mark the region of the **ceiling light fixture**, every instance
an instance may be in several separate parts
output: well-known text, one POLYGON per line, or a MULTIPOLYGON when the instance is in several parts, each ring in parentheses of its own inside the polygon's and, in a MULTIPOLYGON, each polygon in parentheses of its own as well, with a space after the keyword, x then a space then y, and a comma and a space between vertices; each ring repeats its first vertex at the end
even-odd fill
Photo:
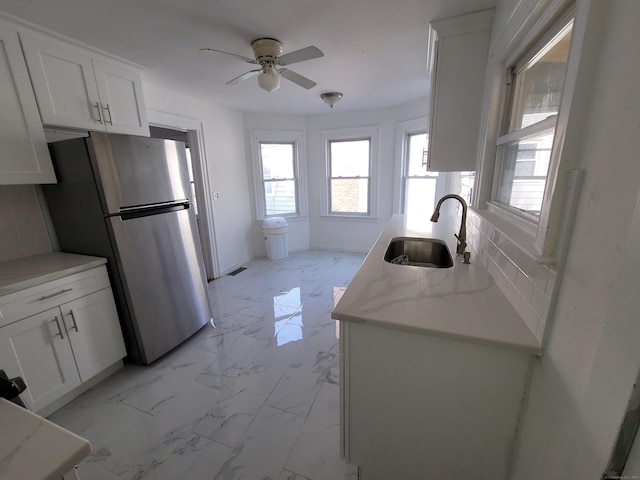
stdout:
POLYGON ((324 102, 332 108, 333 108, 335 104, 339 102, 342 98, 344 94, 337 92, 327 92, 329 93, 325 93, 321 94, 321 97, 324 102))
POLYGON ((266 91, 270 93, 278 89, 280 85, 280 77, 273 64, 267 64, 263 66, 263 72, 259 74, 258 79, 258 83, 261 88, 266 91))

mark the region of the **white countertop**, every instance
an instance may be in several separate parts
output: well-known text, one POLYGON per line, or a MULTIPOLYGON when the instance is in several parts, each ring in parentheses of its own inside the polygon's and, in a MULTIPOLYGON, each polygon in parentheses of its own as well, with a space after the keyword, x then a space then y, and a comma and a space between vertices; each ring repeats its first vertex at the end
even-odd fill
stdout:
POLYGON ((4 262, 0 262, 0 295, 5 295, 37 285, 51 281, 105 264, 106 258, 58 252, 52 252, 4 262))
POLYGON ((64 475, 68 473, 84 458, 91 452, 90 442, 35 414, 4 399, 0 399, 0 423, 3 433, 0 437, 0 479, 5 480, 27 479, 32 480, 58 480, 64 475))
POLYGON ((454 258, 455 265, 450 268, 430 268, 391 264, 384 260, 384 254, 391 239, 395 237, 412 237, 435 238, 446 241, 453 257, 455 253, 456 240, 453 234, 458 232, 459 225, 447 220, 443 215, 436 224, 425 219, 415 223, 407 222, 405 215, 394 215, 375 243, 365 260, 332 313, 333 319, 362 323, 483 344, 523 350, 536 354, 541 352, 540 345, 471 249, 471 264, 462 264, 462 256, 454 258))

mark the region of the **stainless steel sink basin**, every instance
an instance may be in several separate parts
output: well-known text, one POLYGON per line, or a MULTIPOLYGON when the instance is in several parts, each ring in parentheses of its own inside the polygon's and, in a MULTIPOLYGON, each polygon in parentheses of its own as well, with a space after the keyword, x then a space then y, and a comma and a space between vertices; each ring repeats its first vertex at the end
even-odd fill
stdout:
POLYGON ((445 242, 441 240, 424 238, 408 237, 396 237, 391 240, 385 253, 384 260, 387 262, 400 265, 406 265, 435 268, 451 268, 454 264, 453 259, 445 242))

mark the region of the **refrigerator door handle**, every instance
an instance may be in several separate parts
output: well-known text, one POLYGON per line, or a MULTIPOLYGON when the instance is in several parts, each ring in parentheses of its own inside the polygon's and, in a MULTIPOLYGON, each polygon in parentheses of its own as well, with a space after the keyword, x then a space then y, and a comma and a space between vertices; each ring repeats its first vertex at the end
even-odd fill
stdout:
POLYGON ((177 203, 169 205, 156 206, 144 208, 128 210, 119 214, 113 215, 109 215, 112 216, 118 217, 123 221, 156 215, 179 211, 182 210, 186 210, 190 208, 190 204, 188 203, 177 203))
POLYGON ((148 209, 157 208, 170 207, 175 206, 179 206, 190 203, 188 199, 182 199, 178 200, 165 202, 160 202, 152 204, 139 205, 131 206, 124 206, 119 208, 118 210, 120 214, 148 209))

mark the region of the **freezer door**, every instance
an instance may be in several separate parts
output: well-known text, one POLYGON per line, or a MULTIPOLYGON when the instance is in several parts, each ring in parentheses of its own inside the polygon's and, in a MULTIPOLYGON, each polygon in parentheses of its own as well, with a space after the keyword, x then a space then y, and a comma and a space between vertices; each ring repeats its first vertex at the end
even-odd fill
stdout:
POLYGON ((176 200, 191 199, 185 147, 184 143, 167 140, 135 136, 108 134, 93 132, 87 140, 95 177, 101 194, 104 213, 118 213, 121 207, 130 207, 150 205, 176 200))
POLYGON ((125 219, 119 216, 109 217, 107 222, 116 245, 116 259, 138 348, 142 355, 142 362, 148 364, 175 347, 198 330, 211 319, 205 274, 202 265, 202 254, 197 238, 195 219, 192 209, 182 209, 175 211, 144 216, 132 215, 125 219))

